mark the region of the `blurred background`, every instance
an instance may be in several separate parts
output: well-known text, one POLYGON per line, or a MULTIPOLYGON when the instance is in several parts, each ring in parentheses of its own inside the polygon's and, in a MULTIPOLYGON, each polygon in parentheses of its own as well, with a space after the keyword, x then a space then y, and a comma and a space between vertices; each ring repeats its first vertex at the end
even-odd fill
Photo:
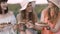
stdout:
MULTIPOLYGON (((19 3, 23 0, 8 0, 7 4, 8 2, 8 6, 9 10, 14 11, 15 17, 17 15, 20 8, 21 8, 20 4, 19 3)), ((48 2, 47 4, 47 0, 34 0, 36 1, 36 5, 35 10, 39 18, 40 18, 41 12, 45 7, 46 9, 48 2)))
MULTIPOLYGON (((14 11, 14 15, 17 16, 17 14, 20 12, 18 12, 21 7, 19 3, 23 0, 8 0, 8 6, 9 10, 14 11)), ((46 8, 48 3, 47 4, 47 0, 34 0, 36 1, 36 5, 35 10, 37 14, 39 19, 40 19, 41 13, 42 10, 46 8)), ((41 34, 41 31, 38 31, 38 34, 41 34)), ((18 34, 18 32, 16 33, 18 34)))

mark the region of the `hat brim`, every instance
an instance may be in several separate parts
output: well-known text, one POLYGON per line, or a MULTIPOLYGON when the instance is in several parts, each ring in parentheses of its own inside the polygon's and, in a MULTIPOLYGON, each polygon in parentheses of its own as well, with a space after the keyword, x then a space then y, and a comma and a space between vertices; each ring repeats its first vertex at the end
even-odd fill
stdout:
POLYGON ((28 3, 24 5, 26 6, 24 6, 19 10, 25 10, 28 4, 28 3))
MULTIPOLYGON (((21 11, 26 9, 29 2, 24 5, 26 6, 24 6, 19 10, 21 11)), ((33 7, 35 7, 35 1, 29 1, 32 2, 33 7)))
POLYGON ((59 8, 60 8, 59 4, 51 0, 51 2, 57 6, 59 8))

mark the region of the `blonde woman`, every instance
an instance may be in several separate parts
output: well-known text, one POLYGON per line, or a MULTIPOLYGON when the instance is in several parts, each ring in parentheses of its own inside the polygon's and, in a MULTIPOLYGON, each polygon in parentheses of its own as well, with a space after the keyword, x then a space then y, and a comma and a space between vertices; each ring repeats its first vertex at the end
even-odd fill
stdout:
POLYGON ((48 7, 42 11, 41 16, 41 22, 45 23, 49 25, 49 27, 45 28, 47 27, 43 27, 42 32, 42 34, 60 34, 60 29, 59 31, 60 27, 60 14, 59 10, 60 6, 60 0, 47 0, 48 2, 48 7))
POLYGON ((28 1, 25 0, 20 3, 20 4, 22 8, 21 7, 20 12, 17 16, 18 24, 20 24, 19 28, 20 34, 37 34, 37 32, 32 28, 37 21, 37 15, 35 13, 34 9, 35 5, 35 1, 33 0, 26 0, 28 1))

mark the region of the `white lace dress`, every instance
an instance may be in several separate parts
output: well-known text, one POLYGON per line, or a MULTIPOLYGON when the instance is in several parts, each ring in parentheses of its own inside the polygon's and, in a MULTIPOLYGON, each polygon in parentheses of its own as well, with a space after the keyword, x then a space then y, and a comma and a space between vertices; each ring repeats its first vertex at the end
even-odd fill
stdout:
POLYGON ((0 24, 2 24, 2 23, 8 23, 8 22, 11 22, 11 24, 12 24, 11 26, 8 26, 3 29, 2 29, 2 31, 0 30, 0 34, 16 34, 16 32, 13 30, 12 25, 16 24, 16 19, 14 15, 11 16, 9 16, 5 18, 2 18, 0 19, 0 24))

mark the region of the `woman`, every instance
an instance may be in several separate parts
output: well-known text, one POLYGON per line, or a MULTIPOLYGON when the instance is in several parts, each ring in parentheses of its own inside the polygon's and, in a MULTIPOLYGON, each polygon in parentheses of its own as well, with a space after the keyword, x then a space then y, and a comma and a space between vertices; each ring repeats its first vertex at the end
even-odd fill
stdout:
POLYGON ((35 1, 32 0, 28 1, 30 0, 25 1, 27 0, 24 1, 20 3, 22 8, 19 10, 21 11, 17 16, 18 24, 20 24, 19 28, 20 34, 37 34, 35 30, 32 28, 33 26, 37 21, 37 15, 35 13, 34 9, 33 9, 35 5, 34 6, 35 2, 35 1))
POLYGON ((48 1, 48 7, 46 9, 43 10, 41 15, 41 22, 47 23, 49 25, 49 27, 43 27, 43 29, 42 29, 42 34, 60 34, 60 31, 59 28, 60 26, 59 25, 60 24, 59 22, 60 22, 60 16, 59 15, 60 15, 59 8, 60 8, 60 4, 58 4, 60 0, 47 0, 48 1), (59 31, 58 30, 59 30, 59 31), (57 32, 58 31, 58 32, 57 32))
POLYGON ((9 0, 0 0, 0 34, 17 34, 14 32, 14 28, 11 27, 15 27, 14 26, 16 23, 16 19, 12 11, 8 11, 8 7, 7 2, 9 0))

